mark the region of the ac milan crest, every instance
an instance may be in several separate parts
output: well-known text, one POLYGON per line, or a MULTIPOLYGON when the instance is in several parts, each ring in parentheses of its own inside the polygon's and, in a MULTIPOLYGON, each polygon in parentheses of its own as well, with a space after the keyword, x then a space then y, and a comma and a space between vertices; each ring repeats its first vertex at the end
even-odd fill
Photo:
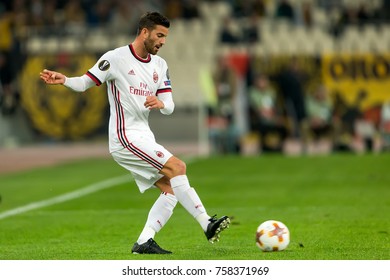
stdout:
POLYGON ((161 158, 165 157, 164 156, 164 154, 160 151, 155 151, 156 155, 161 158))
POLYGON ((156 71, 154 71, 153 75, 153 79, 154 83, 157 83, 158 81, 158 75, 156 71))

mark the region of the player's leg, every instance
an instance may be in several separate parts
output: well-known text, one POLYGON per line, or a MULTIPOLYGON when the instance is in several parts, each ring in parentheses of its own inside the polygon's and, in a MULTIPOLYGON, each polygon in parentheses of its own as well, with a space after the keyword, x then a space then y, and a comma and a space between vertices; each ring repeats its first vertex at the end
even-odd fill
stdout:
POLYGON ((137 241, 138 245, 148 241, 150 238, 154 238, 155 234, 159 232, 168 221, 170 218, 177 203, 177 200, 172 191, 169 184, 169 178, 163 177, 154 184, 162 191, 159 196, 151 208, 148 215, 147 220, 143 229, 137 241))
POLYGON ((137 254, 169 254, 173 252, 161 248, 154 240, 154 236, 160 231, 170 218, 176 205, 177 201, 174 195, 166 193, 161 193, 155 202, 150 210, 144 227, 137 241, 134 245, 132 249, 132 253, 137 254))
POLYGON ((163 174, 168 178, 170 178, 170 185, 175 196, 180 203, 199 223, 206 235, 207 239, 211 242, 218 241, 220 232, 228 227, 230 222, 229 218, 226 215, 216 220, 215 216, 211 217, 208 214, 202 202, 195 189, 191 187, 188 179, 186 175, 186 167, 185 163, 176 157, 172 156, 165 164, 161 172, 163 174))
MULTIPOLYGON (((162 177, 153 185, 158 186, 161 191, 160 195, 152 206, 148 214, 146 222, 142 231, 132 249, 132 253, 137 254, 168 254, 173 253, 167 250, 161 248, 154 240, 155 235, 163 228, 168 221, 172 215, 174 209, 177 204, 177 199, 173 194, 169 185, 169 181, 166 177, 162 177)), ((137 180, 140 182, 140 179, 137 180)))
MULTIPOLYGON (((117 163, 132 173, 139 189, 142 193, 151 188, 155 188, 158 181, 161 190, 171 190, 169 180, 159 173, 160 169, 156 169, 157 165, 163 166, 167 159, 162 158, 161 154, 171 157, 169 153, 161 148, 162 153, 159 153, 160 157, 156 155, 155 150, 160 151, 160 147, 153 146, 151 152, 148 145, 141 143, 133 148, 143 152, 147 160, 138 156, 132 149, 124 149, 111 153, 117 163)), ((162 192, 150 209, 145 225, 137 241, 132 248, 132 253, 137 254, 169 254, 170 252, 161 248, 153 239, 156 233, 160 231, 172 215, 172 212, 177 203, 176 197, 171 193, 163 191, 162 192)))

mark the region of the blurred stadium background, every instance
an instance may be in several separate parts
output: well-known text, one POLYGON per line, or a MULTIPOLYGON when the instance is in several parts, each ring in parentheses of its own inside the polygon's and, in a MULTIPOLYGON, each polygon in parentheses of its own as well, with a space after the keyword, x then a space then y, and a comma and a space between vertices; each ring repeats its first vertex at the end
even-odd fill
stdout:
POLYGON ((79 76, 86 72, 104 51, 133 42, 139 16, 146 11, 157 10, 168 16, 172 22, 167 44, 159 53, 168 62, 173 86, 176 111, 172 116, 162 117, 156 112, 151 115, 151 124, 159 141, 167 145, 177 153, 216 154, 226 153, 255 154, 273 152, 289 154, 380 151, 388 150, 390 130, 390 0, 249 0, 245 1, 233 0, 151 0, 147 1, 129 0, 20 0, 4 1, 0 3, 0 61, 1 75, 0 98, 0 150, 3 155, 17 148, 39 144, 101 143, 105 150, 108 114, 105 86, 92 88, 85 94, 75 94, 63 87, 48 87, 39 81, 39 72, 45 68, 61 71, 69 76, 79 76), (269 82, 265 97, 253 97, 259 75, 269 82), (261 119, 271 111, 272 119, 261 119), (300 116, 302 106, 307 113, 300 116), (321 97, 316 101, 318 91, 321 97))
MULTIPOLYGON (((217 248, 207 245, 196 223, 189 219, 184 209, 177 209, 173 222, 180 227, 166 227, 158 242, 175 252, 173 259, 278 259, 389 260, 389 175, 388 171, 390 135, 390 0, 384 0, 180 0, 0 0, 0 228, 0 260, 25 259, 140 259, 129 255, 129 242, 133 242, 143 224, 148 205, 155 201, 156 192, 145 192, 142 199, 126 171, 109 158, 107 139, 108 108, 105 85, 92 88, 84 94, 75 93, 61 86, 46 87, 39 79, 39 72, 45 68, 58 70, 69 76, 83 75, 106 50, 132 42, 140 15, 149 10, 157 10, 167 15, 172 21, 167 44, 159 53, 169 64, 176 110, 170 117, 152 111, 151 125, 159 142, 178 155, 212 155, 229 154, 254 156, 201 157, 191 162, 189 175, 211 213, 227 213, 234 216, 232 227, 217 248), (270 218, 285 221, 292 233, 292 242, 285 254, 260 254, 254 243, 254 233, 259 223, 270 218), (283 155, 314 155, 293 157, 261 155, 269 153, 283 155), (112 183, 105 189, 94 188, 108 182, 112 183), (323 158, 317 154, 333 154, 323 158), (30 167, 49 166, 34 170, 30 167), (187 232, 194 232, 190 240, 187 232)), ((146 256, 142 259, 162 259, 157 256, 146 256)))

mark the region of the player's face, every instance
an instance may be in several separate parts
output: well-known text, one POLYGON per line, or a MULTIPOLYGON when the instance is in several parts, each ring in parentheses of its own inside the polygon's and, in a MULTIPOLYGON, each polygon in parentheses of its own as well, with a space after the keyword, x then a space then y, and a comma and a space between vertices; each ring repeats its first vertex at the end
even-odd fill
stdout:
POLYGON ((148 53, 155 55, 164 44, 165 44, 166 38, 168 34, 168 28, 165 27, 157 24, 156 28, 148 32, 149 36, 145 39, 144 43, 145 49, 146 49, 148 53))

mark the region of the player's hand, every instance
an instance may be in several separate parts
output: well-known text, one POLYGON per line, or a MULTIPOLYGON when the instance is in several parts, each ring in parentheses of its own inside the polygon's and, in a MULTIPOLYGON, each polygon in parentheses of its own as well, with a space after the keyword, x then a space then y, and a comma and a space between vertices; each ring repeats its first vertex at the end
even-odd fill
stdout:
POLYGON ((65 75, 61 74, 62 73, 52 71, 45 69, 41 72, 40 73, 40 77, 45 83, 54 85, 59 84, 64 84, 65 80, 65 75))
POLYGON ((144 106, 150 110, 155 109, 163 109, 164 107, 164 103, 161 101, 155 96, 147 96, 145 101, 144 106))

